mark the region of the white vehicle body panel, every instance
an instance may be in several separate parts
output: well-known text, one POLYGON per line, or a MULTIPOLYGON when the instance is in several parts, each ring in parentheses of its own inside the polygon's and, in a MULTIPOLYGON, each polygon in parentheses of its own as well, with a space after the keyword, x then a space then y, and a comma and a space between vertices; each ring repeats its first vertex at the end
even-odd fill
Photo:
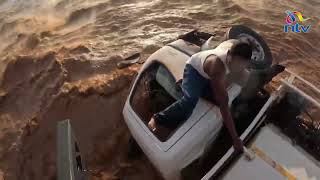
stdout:
POLYGON ((302 149, 298 146, 294 146, 290 139, 281 133, 278 128, 271 125, 267 126, 269 127, 264 127, 260 132, 256 139, 255 139, 253 144, 257 147, 263 150, 269 157, 285 167, 290 173, 298 179, 307 180, 320 180, 320 167, 318 162, 302 149))
POLYGON ((225 171, 225 174, 222 179, 225 180, 231 180, 235 179, 244 180, 252 180, 257 179, 262 180, 266 180, 270 179, 275 180, 289 179, 308 180, 320 180, 320 168, 319 163, 312 157, 298 146, 294 146, 289 138, 282 134, 278 128, 270 124, 267 126, 262 128, 257 135, 250 146, 252 148, 259 149, 263 154, 256 153, 254 160, 250 161, 246 160, 244 156, 243 156, 234 163, 233 163, 229 169, 225 171), (272 160, 272 163, 269 161, 272 160))
MULTIPOLYGON (((174 179, 180 179, 180 170, 197 158, 201 155, 208 144, 216 138, 223 124, 220 112, 218 107, 206 105, 206 107, 210 108, 199 120, 192 117, 197 115, 193 113, 190 118, 181 126, 169 140, 165 142, 161 142, 158 138, 154 136, 148 128, 139 118, 134 112, 130 105, 129 101, 127 101, 123 112, 125 121, 127 122, 130 132, 144 152, 165 178, 169 180, 174 179)), ((229 89, 229 96, 236 97, 237 94, 240 93, 241 87, 234 85, 229 89)), ((233 98, 230 98, 230 103, 233 98)), ((198 104, 197 106, 202 106, 198 104)))
POLYGON ((277 172, 277 171, 264 161, 260 158, 256 158, 251 161, 246 160, 246 159, 243 155, 236 163, 235 165, 230 168, 227 172, 227 174, 221 179, 226 180, 277 180, 286 180, 288 179, 277 172))
MULTIPOLYGON (((141 69, 133 85, 133 87, 129 95, 123 111, 124 118, 132 135, 144 152, 154 165, 167 180, 175 180, 180 178, 180 170, 197 158, 201 155, 207 145, 216 138, 223 124, 220 112, 217 107, 205 100, 200 99, 191 116, 186 122, 181 125, 167 141, 161 142, 148 128, 136 114, 130 104, 130 98, 134 88, 142 72, 148 68, 153 62, 157 61, 163 64, 173 75, 177 80, 182 78, 184 68, 189 56, 184 53, 180 52, 174 48, 169 46, 165 46, 150 56, 141 69)), ((241 91, 241 87, 235 84, 231 84, 228 89, 229 101, 229 105, 241 91)))

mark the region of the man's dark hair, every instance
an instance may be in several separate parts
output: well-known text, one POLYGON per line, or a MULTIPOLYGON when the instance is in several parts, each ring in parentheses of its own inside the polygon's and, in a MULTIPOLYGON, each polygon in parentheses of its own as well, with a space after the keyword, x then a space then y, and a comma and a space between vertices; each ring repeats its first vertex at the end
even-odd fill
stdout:
POLYGON ((232 56, 239 56, 244 58, 250 60, 252 55, 252 48, 249 44, 245 43, 238 43, 240 44, 236 44, 231 50, 231 52, 230 50, 232 56))

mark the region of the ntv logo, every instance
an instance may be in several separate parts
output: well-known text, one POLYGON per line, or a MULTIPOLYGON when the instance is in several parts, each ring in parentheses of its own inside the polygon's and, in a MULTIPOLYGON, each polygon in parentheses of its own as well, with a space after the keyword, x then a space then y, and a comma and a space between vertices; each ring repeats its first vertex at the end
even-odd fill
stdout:
POLYGON ((287 16, 285 20, 286 24, 284 26, 284 32, 288 33, 291 29, 292 32, 299 33, 301 32, 306 33, 310 30, 311 26, 312 25, 305 26, 298 23, 297 24, 298 19, 301 23, 302 22, 309 20, 311 18, 304 18, 300 12, 296 11, 290 12, 292 11, 287 10, 286 12, 287 16))

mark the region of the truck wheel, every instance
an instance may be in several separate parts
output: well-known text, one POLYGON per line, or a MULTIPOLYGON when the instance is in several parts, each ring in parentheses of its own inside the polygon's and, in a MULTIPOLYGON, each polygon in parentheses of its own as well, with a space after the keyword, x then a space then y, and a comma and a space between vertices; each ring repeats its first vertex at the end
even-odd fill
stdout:
POLYGON ((132 159, 137 158, 140 156, 141 156, 142 152, 141 148, 139 146, 133 137, 130 137, 128 143, 128 158, 132 159))
POLYGON ((238 39, 245 38, 249 39, 250 42, 253 48, 253 52, 251 60, 251 68, 256 69, 264 69, 271 66, 273 60, 272 55, 270 49, 262 37, 257 33, 251 29, 245 26, 241 25, 235 25, 230 28, 225 35, 225 39, 238 39))

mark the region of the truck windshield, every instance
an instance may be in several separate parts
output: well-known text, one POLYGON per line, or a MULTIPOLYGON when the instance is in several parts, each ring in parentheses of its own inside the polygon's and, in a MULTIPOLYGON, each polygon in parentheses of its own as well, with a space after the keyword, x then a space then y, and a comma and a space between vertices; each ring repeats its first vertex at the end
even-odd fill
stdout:
POLYGON ((156 73, 156 80, 168 94, 177 100, 181 95, 180 91, 177 90, 178 86, 177 88, 175 81, 176 82, 174 78, 168 70, 163 65, 159 65, 159 67, 156 73))
MULTIPOLYGON (((170 105, 174 102, 180 97, 182 96, 181 88, 176 85, 176 80, 166 67, 160 63, 156 62, 151 65, 141 74, 130 98, 130 103, 132 107, 135 112, 144 123, 147 124, 153 115, 158 112, 164 109, 170 105)), ((165 141, 168 137, 168 133, 164 133, 164 136, 158 137, 161 141, 165 141)))

